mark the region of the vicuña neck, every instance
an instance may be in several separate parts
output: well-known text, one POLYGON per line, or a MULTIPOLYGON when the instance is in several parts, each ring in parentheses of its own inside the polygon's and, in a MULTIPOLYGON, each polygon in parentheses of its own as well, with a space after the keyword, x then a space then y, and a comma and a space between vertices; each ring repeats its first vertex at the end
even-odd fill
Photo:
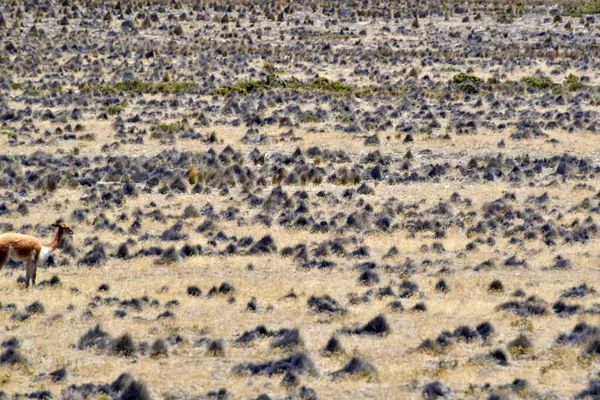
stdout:
POLYGON ((54 250, 59 244, 63 234, 63 230, 59 227, 57 227, 53 240, 51 242, 43 244, 43 246, 48 247, 54 250))

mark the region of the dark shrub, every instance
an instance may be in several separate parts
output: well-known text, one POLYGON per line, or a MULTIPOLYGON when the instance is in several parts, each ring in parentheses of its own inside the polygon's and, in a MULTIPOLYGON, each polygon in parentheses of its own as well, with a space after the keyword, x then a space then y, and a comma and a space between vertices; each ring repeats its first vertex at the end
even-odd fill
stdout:
POLYGON ((503 292, 504 288, 503 283, 499 280, 494 280, 489 284, 488 289, 489 292, 503 292))
POLYGON ((201 215, 200 214, 197 209, 193 206, 192 205, 188 205, 184 210, 182 217, 182 218, 186 219, 193 218, 197 218, 201 215))
POLYGON ((435 287, 435 290, 439 292, 445 293, 449 291, 449 287, 444 279, 440 279, 437 283, 435 287))
MULTIPOLYGON (((425 341, 424 339, 418 347, 419 350, 426 352, 437 353, 439 352, 444 348, 441 346, 433 340, 429 338, 425 339, 425 341)), ((447 343, 449 342, 445 342, 443 343, 447 343)))
POLYGON ((103 331, 98 323, 94 328, 89 329, 85 334, 80 337, 78 344, 78 349, 84 349, 89 347, 106 348, 108 344, 108 341, 110 336, 107 332, 103 331))
POLYGON ((399 297, 402 298, 408 298, 413 296, 419 289, 418 285, 415 283, 409 280, 404 279, 400 285, 400 292, 399 297))
POLYGON ((373 335, 382 335, 380 336, 386 335, 390 332, 390 328, 384 316, 378 315, 370 321, 361 329, 361 333, 373 335))
POLYGON ((121 392, 134 380, 132 376, 128 373, 124 373, 120 374, 116 380, 110 385, 110 389, 113 391, 117 392, 121 392))
POLYGON ((585 353, 588 354, 596 355, 600 355, 600 337, 597 336, 593 338, 586 344, 585 349, 585 353))
POLYGON ((60 277, 59 279, 58 275, 53 275, 49 282, 50 284, 50 286, 57 286, 61 284, 60 277))
POLYGON ((187 291, 187 293, 189 296, 198 297, 202 295, 202 292, 200 288, 196 286, 188 286, 187 291))
POLYGON ((150 392, 145 383, 138 381, 134 380, 126 386, 119 400, 152 400, 152 395, 151 397, 150 392))
POLYGON ((42 314, 45 312, 45 308, 42 303, 38 301, 35 301, 29 305, 25 308, 28 313, 33 314, 42 314))
POLYGON ((343 368, 339 370, 332 373, 332 377, 353 376, 361 378, 366 378, 369 380, 375 380, 377 377, 377 371, 371 364, 359 357, 354 357, 346 363, 343 368))
POLYGON ((521 316, 536 315, 543 315, 547 313, 547 306, 546 302, 539 298, 535 296, 529 296, 526 300, 522 301, 510 301, 502 304, 497 307, 500 310, 504 310, 513 312, 521 316))
POLYGON ((32 316, 28 313, 24 313, 16 312, 11 315, 11 320, 22 322, 30 318, 32 316))
POLYGON ((24 364, 28 362, 26 358, 17 348, 10 347, 3 352, 0 356, 0 365, 7 365, 24 364))
POLYGON ((588 388, 577 394, 576 399, 591 399, 595 400, 600 398, 600 380, 590 380, 588 388))
POLYGON ((446 387, 438 381, 434 381, 436 382, 431 382, 424 385, 422 391, 422 395, 424 399, 429 400, 436 399, 444 397, 450 393, 450 389, 446 387))
POLYGON ((280 349, 292 351, 299 350, 305 345, 298 329, 285 329, 280 332, 280 335, 274 338, 271 344, 271 348, 276 349, 280 349))
POLYGON ((168 310, 158 315, 157 319, 170 318, 174 318, 175 316, 175 315, 172 311, 168 310))
POLYGON ((391 310, 393 312, 399 312, 404 311, 404 308, 400 300, 394 300, 387 305, 391 310))
POLYGON ((581 322, 576 324, 571 333, 572 334, 561 334, 557 337, 556 341, 559 343, 568 344, 572 343, 577 344, 588 342, 597 337, 600 336, 600 330, 597 326, 590 325, 584 322, 581 322))
POLYGON ((78 262, 79 264, 89 266, 100 266, 104 264, 107 260, 106 252, 103 245, 100 243, 96 243, 93 249, 84 255, 78 262))
POLYGON ((131 357, 137 354, 138 348, 133 338, 127 333, 126 333, 114 340, 111 347, 112 350, 115 354, 120 355, 127 357, 131 357))
POLYGON ((322 296, 311 296, 307 301, 308 306, 312 312, 319 313, 337 313, 344 314, 347 310, 339 305, 337 301, 328 295, 322 296))
POLYGON ((577 297, 583 297, 590 294, 595 294, 596 290, 592 288, 588 287, 588 285, 584 283, 576 287, 573 287, 564 291, 563 292, 560 297, 562 298, 577 297))
POLYGON ((562 317, 563 316, 568 316, 576 314, 580 312, 582 308, 580 305, 569 305, 562 301, 558 301, 553 304, 552 308, 555 313, 556 314, 562 317))
POLYGON ((173 246, 172 246, 168 248, 161 254, 160 258, 155 261, 156 264, 161 265, 171 264, 180 261, 180 252, 173 246))
POLYGON ((532 345, 531 340, 521 333, 517 338, 508 343, 508 350, 513 356, 526 354, 532 349, 532 345))
POLYGON ((549 268, 554 269, 568 269, 572 267, 572 262, 568 259, 566 259, 559 255, 557 255, 554 260, 554 264, 549 268))
POLYGON ((177 221, 172 227, 167 229, 163 232, 161 236, 161 240, 166 241, 176 241, 183 240, 187 239, 188 235, 182 232, 183 230, 183 225, 181 221, 177 221))
POLYGON ((495 332, 495 331, 492 325, 488 322, 484 322, 480 324, 476 327, 476 329, 477 333, 485 340, 495 332))
POLYGON ((293 388, 299 385, 299 380, 297 376, 292 372, 291 371, 287 371, 284 375, 281 381, 281 385, 288 388, 293 388))
POLYGON ((14 336, 2 342, 2 347, 9 348, 16 348, 20 347, 20 340, 16 337, 14 336))
POLYGON ((334 354, 340 354, 344 353, 344 351, 343 347, 338 339, 334 336, 332 336, 327 343, 323 349, 322 352, 324 356, 330 356, 334 354))
POLYGON ((277 248, 273 239, 270 235, 266 235, 253 245, 251 247, 248 251, 248 254, 252 255, 256 254, 260 254, 273 253, 277 251, 277 248))
POLYGON ((128 259, 131 257, 127 243, 123 243, 121 244, 120 244, 117 250, 115 255, 117 258, 124 259, 128 259))
POLYGON ((507 366, 508 364, 508 357, 505 352, 501 349, 497 349, 489 353, 489 357, 502 366, 507 366))
POLYGON ((256 340, 258 336, 256 331, 254 330, 250 330, 252 331, 247 331, 242 334, 234 343, 242 345, 246 345, 250 344, 256 340))
POLYGON ((282 374, 288 371, 296 373, 307 373, 312 375, 316 375, 317 369, 313 361, 306 355, 302 353, 297 353, 283 359, 267 361, 262 363, 245 363, 235 366, 232 370, 233 373, 238 374, 263 375, 271 376, 277 374, 282 374))
POLYGON ((362 285, 369 286, 379 282, 380 281, 379 276, 377 273, 369 270, 365 270, 359 275, 358 280, 362 285))
POLYGON ((246 310, 252 312, 253 312, 257 311, 258 305, 256 300, 257 299, 253 297, 247 304, 246 306, 246 310))
POLYGON ((57 382, 59 382, 63 380, 67 377, 68 373, 66 368, 64 367, 49 373, 49 377, 50 376, 52 381, 56 383, 57 382))
POLYGON ((226 282, 224 282, 219 286, 218 293, 221 294, 225 295, 228 294, 232 294, 235 292, 235 288, 230 284, 226 282))
POLYGON ((382 336, 387 336, 391 330, 388 323, 383 315, 378 315, 362 327, 358 328, 350 329, 342 329, 341 333, 352 334, 364 334, 382 336))
POLYGON ((382 287, 377 289, 376 295, 378 298, 382 298, 387 296, 394 297, 395 297, 395 294, 391 286, 389 284, 388 286, 382 287))
POLYGON ((191 245, 186 243, 181 249, 180 252, 181 257, 190 257, 200 255, 202 249, 201 245, 191 245))
POLYGON ((170 300, 165 303, 165 308, 169 308, 179 306, 180 304, 179 300, 175 299, 171 300, 170 300))
POLYGON ((223 340, 218 339, 216 340, 211 340, 208 345, 207 350, 207 355, 214 357, 224 357, 225 355, 225 346, 223 340))
POLYGON ((52 399, 52 394, 53 393, 48 390, 39 390, 34 392, 26 394, 26 398, 43 400, 52 399))

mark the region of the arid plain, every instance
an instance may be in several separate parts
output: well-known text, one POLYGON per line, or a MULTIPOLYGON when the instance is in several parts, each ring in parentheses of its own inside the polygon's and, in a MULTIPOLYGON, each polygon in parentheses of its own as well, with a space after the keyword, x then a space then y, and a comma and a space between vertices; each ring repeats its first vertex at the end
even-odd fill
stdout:
POLYGON ((349 1, 142 1, 8 0, 0 2, 0 232, 20 232, 50 240, 55 221, 67 222, 74 231, 38 272, 36 288, 24 289, 24 264, 11 262, 0 271, 0 398, 126 399, 537 399, 600 398, 600 259, 598 218, 600 213, 600 62, 600 4, 596 1, 453 2, 349 1))

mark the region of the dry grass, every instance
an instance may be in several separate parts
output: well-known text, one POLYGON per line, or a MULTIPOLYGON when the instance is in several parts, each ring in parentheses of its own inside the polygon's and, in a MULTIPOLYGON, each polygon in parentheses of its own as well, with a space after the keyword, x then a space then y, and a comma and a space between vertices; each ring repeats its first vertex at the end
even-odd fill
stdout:
POLYGON ((56 252, 57 264, 38 270, 38 283, 57 274, 62 284, 26 290, 17 281, 24 268, 5 267, 0 274, 0 343, 14 336, 28 362, 1 362, 5 348, 0 346, 0 393, 18 396, 47 389, 57 398, 66 397, 69 385, 111 383, 124 371, 146 383, 156 399, 207 398, 208 391, 226 388, 232 398, 299 398, 300 387, 314 389, 320 399, 418 399, 427 383, 438 381, 450 390, 449 399, 483 399, 500 392, 511 398, 573 398, 598 376, 598 356, 586 354, 584 344, 557 344, 558 334, 571 332, 578 321, 600 326, 598 292, 580 298, 560 299, 563 290, 584 284, 597 289, 599 234, 592 228, 584 241, 568 241, 578 226, 596 225, 600 143, 589 123, 598 121, 597 47, 591 46, 599 25, 570 15, 597 3, 560 0, 552 4, 564 15, 562 24, 554 24, 546 1, 430 3, 417 28, 412 28, 414 4, 378 1, 355 5, 302 2, 280 22, 269 20, 264 14, 278 14, 287 4, 257 4, 253 12, 236 3, 237 10, 191 9, 195 2, 181 1, 182 9, 155 0, 166 8, 115 12, 112 23, 90 28, 82 18, 71 16, 70 33, 59 34, 63 10, 34 23, 49 33, 40 39, 40 55, 9 52, 12 40, 24 49, 39 42, 26 35, 36 18, 31 10, 21 17, 14 4, 0 4, 7 26, 0 29, 0 85, 0 113, 31 109, 31 116, 3 119, 0 126, 0 214, 0 222, 31 235, 50 234, 46 227, 60 217, 75 228, 72 253, 56 252), (272 346, 275 333, 244 346, 235 341, 262 325, 270 332, 298 328, 302 342, 294 349, 312 358, 319 373, 298 373, 299 387, 281 384, 283 376, 233 374, 237 365, 283 359, 294 352, 272 346), (266 63, 276 66, 281 77, 310 81, 320 75, 358 88, 348 96, 325 90, 269 90, 216 97, 214 89, 246 79, 259 79, 266 63), (498 76, 503 83, 541 74, 560 84, 570 72, 585 78, 585 89, 571 93, 562 88, 531 93, 523 86, 511 92, 486 83, 478 94, 469 95, 451 85, 454 74, 467 71, 486 80, 498 76), (110 85, 129 73, 145 82, 159 82, 167 72, 173 81, 195 80, 199 88, 181 93, 104 93, 80 90, 84 83, 93 88, 99 79, 110 85), (98 324, 114 339, 130 334, 138 351, 127 358, 110 347, 78 349, 79 338, 98 324), (419 348, 425 340, 466 325, 472 329, 488 321, 495 331, 486 341, 479 336, 470 342, 454 337, 448 347, 419 348), (535 295, 547 303, 546 315, 519 315, 498 308, 506 302, 523 300, 535 295), (178 251, 185 245, 202 245, 202 254, 157 264, 158 256, 137 255, 153 246, 178 251), (254 175, 244 184, 241 178, 209 183, 202 193, 194 193, 189 179, 229 173, 237 167, 254 175), (123 33, 121 23, 141 11, 158 12, 161 22, 133 34, 123 33), (557 126, 542 129, 547 136, 518 140, 510 136, 526 118, 541 123, 557 121, 557 126), (342 333, 362 325, 382 314, 392 330, 385 337, 342 333), (315 314, 306 303, 311 295, 335 298, 347 313, 315 314), (307 245, 307 260, 332 260, 334 268, 303 268, 303 260, 281 254, 287 246, 307 245), (138 193, 115 201, 101 199, 125 189, 136 168, 159 177, 152 188, 148 177, 133 185, 138 193), (250 204, 251 195, 265 201, 279 183, 292 202, 269 210, 250 204), (247 254, 239 240, 249 236, 256 242, 270 234, 278 250, 263 254, 247 254), (92 268, 77 262, 95 245, 95 236, 108 253, 106 262, 92 268), (322 243, 341 240, 348 254, 364 246, 369 255, 312 254, 322 243), (297 183, 284 180, 297 167, 323 168, 322 178, 297 183), (353 376, 334 375, 355 357, 375 367, 353 376), (374 262, 379 282, 369 286, 359 282, 360 262, 374 262), (54 192, 35 188, 37 175, 42 181, 54 172, 65 178, 54 192), (339 225, 326 231, 294 224, 298 215, 339 225), (587 311, 561 317, 551 308, 558 299, 587 311), (185 240, 166 241, 160 235, 180 220, 185 240), (321 351, 332 336, 338 337, 345 352, 328 356, 321 351), (70 114, 75 107, 82 109, 82 119, 42 117, 46 110, 70 114), (158 124, 173 124, 173 138, 151 136, 158 124), (197 214, 182 218, 186 206, 201 210, 210 203, 216 216, 197 214), (167 356, 152 357, 150 348, 158 339, 167 342, 167 356), (486 217, 489 203, 507 196, 505 209, 486 217), (523 333, 533 342, 527 351, 508 344, 523 333), (562 155, 576 156, 565 175, 556 172, 562 155), (45 311, 19 320, 34 301, 42 302, 45 311), (128 103, 119 115, 99 118, 108 106, 128 103), (556 229, 555 244, 544 244, 545 222, 556 229), (477 122, 474 131, 463 133, 454 124, 463 120, 477 122), (67 68, 78 47, 86 48, 75 70, 67 68), (419 286, 410 297, 399 297, 407 280, 419 286), (488 355, 499 348, 509 356, 504 366, 488 355), (127 241, 131 259, 116 258, 117 248, 127 241), (348 216, 363 211, 366 219, 349 228, 348 216), (422 220, 441 223, 441 229, 415 229, 422 220), (213 164, 197 162, 210 151, 223 159, 213 164), (66 367, 66 380, 54 381, 48 373, 66 367), (206 351, 212 341, 223 341, 224 353, 206 351), (384 213, 392 222, 386 230, 374 223, 384 213), (226 281, 235 291, 208 295, 226 281), (55 80, 62 81, 60 92, 41 87, 55 80), (496 167, 503 175, 487 181, 483 175, 496 167), (187 185, 182 193, 169 186, 178 178, 187 185), (210 219, 215 228, 202 233, 195 229, 210 219), (315 146, 338 156, 307 154, 315 146), (504 291, 487 290, 493 280, 501 280, 504 291), (557 256, 570 261, 570 268, 556 268, 557 256), (350 179, 334 179, 332 173, 346 169, 350 179), (83 127, 69 139, 63 135, 78 123, 83 127), (526 387, 508 387, 516 378, 528 381, 526 387), (504 265, 513 255, 527 266, 504 265), (75 179, 98 177, 89 188, 75 179), (140 232, 128 230, 139 213, 140 232), (441 278, 448 284, 447 292, 434 289, 441 278), (187 295, 190 285, 200 288, 201 296, 187 295), (179 23, 184 28, 181 36, 168 33, 179 23), (18 203, 27 203, 28 215, 17 212, 18 203), (477 223, 489 224, 486 232, 473 230, 477 223), (512 162, 520 180, 510 181, 512 162), (270 226, 259 221, 260 214, 272 218, 270 226), (510 23, 498 23, 499 14, 510 16, 510 23), (394 296, 377 295, 389 285, 394 296), (383 170, 381 180, 373 175, 375 165, 383 170), (263 121, 288 116, 288 123, 263 121), (229 243, 238 245, 232 255, 226 252, 229 243), (260 161, 251 159, 254 149, 262 154, 260 161), (447 205, 448 216, 433 210, 447 205), (364 144, 375 134, 380 143, 364 144), (399 253, 384 258, 394 245, 399 253), (239 28, 233 22, 243 8, 239 28), (488 166, 500 154, 500 166, 488 166), (226 12, 231 23, 218 23, 226 12), (346 5, 358 14, 344 15, 346 5), (131 171, 121 166, 134 159, 131 171), (371 190, 356 192, 364 182, 371 190), (572 22, 572 36, 563 26, 572 22), (401 14, 389 19, 389 9, 401 14), (109 226, 98 226, 104 216, 109 226))
MULTIPOLYGON (((176 392, 184 387, 186 392, 203 392, 224 386, 241 397, 257 396, 261 391, 283 396, 284 390, 273 379, 231 376, 230 370, 236 363, 277 358, 265 339, 250 348, 238 348, 230 342, 244 332, 262 324, 271 329, 296 327, 300 329, 307 350, 320 368, 321 378, 302 377, 300 381, 312 387, 325 398, 349 395, 356 398, 394 398, 399 395, 412 397, 414 383, 438 379, 468 397, 469 386, 485 382, 495 385, 509 384, 515 376, 526 379, 539 391, 550 390, 562 397, 579 390, 592 375, 589 366, 576 349, 568 351, 554 343, 556 336, 571 329, 577 320, 598 324, 597 315, 558 320, 553 316, 521 317, 494 310, 497 305, 511 299, 511 293, 519 288, 546 299, 556 298, 561 290, 587 281, 599 267, 596 260, 585 255, 597 240, 585 246, 571 246, 561 249, 561 254, 572 259, 576 267, 568 271, 541 271, 540 267, 549 264, 553 253, 533 245, 525 252, 532 267, 515 271, 474 272, 467 268, 489 258, 512 252, 508 244, 498 243, 501 253, 483 251, 459 260, 454 265, 455 273, 446 277, 450 290, 446 295, 432 290, 438 278, 421 273, 411 278, 425 294, 402 301, 407 310, 420 301, 426 301, 428 312, 420 314, 411 313, 389 314, 385 300, 350 307, 346 316, 329 319, 311 313, 306 305, 308 296, 326 294, 343 301, 349 292, 362 290, 356 284, 357 272, 343 265, 331 271, 301 271, 291 261, 274 256, 194 257, 173 265, 156 266, 149 257, 125 261, 111 260, 102 268, 65 267, 43 270, 39 273, 44 279, 55 273, 61 275, 61 287, 24 291, 13 284, 17 271, 6 271, 1 297, 3 304, 16 303, 19 309, 36 300, 43 302, 47 312, 20 323, 11 320, 9 311, 0 311, 0 321, 5 327, 5 336, 18 336, 23 342, 23 351, 34 363, 26 367, 4 367, 2 389, 8 392, 33 391, 42 388, 58 391, 63 385, 49 383, 47 379, 33 380, 34 376, 66 365, 71 374, 70 383, 80 384, 90 381, 105 382, 115 379, 115 371, 127 371, 150 382, 155 393, 176 392), (432 355, 414 351, 423 339, 462 325, 474 326, 488 320, 497 330, 492 342, 498 344, 506 343, 524 331, 534 339, 534 356, 510 360, 509 367, 499 367, 479 357, 492 349, 491 345, 457 343, 448 354, 432 355), (81 335, 98 322, 114 338, 126 332, 138 340, 152 342, 158 338, 180 333, 187 341, 171 348, 169 357, 155 360, 145 356, 137 363, 96 350, 79 350, 74 346, 81 335), (110 283, 110 295, 123 299, 145 295, 164 303, 177 298, 182 304, 174 309, 176 317, 169 321, 155 320, 162 308, 145 307, 143 312, 129 311, 125 321, 112 317, 114 307, 99 306, 88 320, 80 317, 100 284, 110 283), (379 313, 384 313, 394 332, 386 338, 339 337, 349 354, 331 359, 318 355, 329 337, 343 327, 364 323, 379 313), (374 364, 378 371, 378 382, 334 381, 326 373, 341 368, 350 355, 360 355, 374 364), (237 303, 227 304, 225 297, 197 298, 185 295, 187 285, 198 284, 204 292, 225 280, 236 288, 237 303), (223 338, 227 341, 227 358, 206 357, 203 346, 193 343, 202 337, 223 338), (497 277, 504 283, 505 293, 487 293, 487 285, 497 277), (258 298, 259 312, 245 312, 245 304, 254 296, 258 298), (298 300, 280 300, 291 290, 298 295, 298 300), (256 267, 252 272, 245 268, 250 262, 256 267), (81 294, 71 294, 75 286, 81 294)), ((372 258, 377 259, 394 243, 401 249, 401 257, 423 258, 418 249, 424 239, 409 239, 401 232, 389 235, 368 235, 363 240, 373 250, 372 258)), ((270 233, 281 243, 297 243, 326 238, 302 233, 254 228, 244 233, 255 236, 270 233)), ((450 232, 444 243, 450 259, 459 252, 466 242, 462 234, 450 232)), ((77 238, 92 234, 88 227, 77 226, 77 238)), ((400 282, 395 274, 383 274, 383 282, 400 282)), ((478 201, 496 198, 478 190, 478 201)), ((587 307, 598 301, 593 297, 577 303, 587 307)), ((109 243, 116 244, 123 238, 104 237, 109 243)), ((418 191, 411 194, 419 199, 418 191)))

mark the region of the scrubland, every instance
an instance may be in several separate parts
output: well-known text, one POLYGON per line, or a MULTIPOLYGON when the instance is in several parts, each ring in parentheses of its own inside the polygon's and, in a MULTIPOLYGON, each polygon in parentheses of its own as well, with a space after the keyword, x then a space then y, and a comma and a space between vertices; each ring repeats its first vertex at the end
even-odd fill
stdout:
POLYGON ((600 397, 600 326, 598 221, 600 210, 599 29, 597 1, 520 2, 282 1, 56 1, 10 0, 0 3, 0 229, 50 238, 54 221, 63 220, 75 229, 38 273, 38 286, 25 290, 23 265, 11 262, 0 273, 0 398, 129 399, 555 399, 600 397))

